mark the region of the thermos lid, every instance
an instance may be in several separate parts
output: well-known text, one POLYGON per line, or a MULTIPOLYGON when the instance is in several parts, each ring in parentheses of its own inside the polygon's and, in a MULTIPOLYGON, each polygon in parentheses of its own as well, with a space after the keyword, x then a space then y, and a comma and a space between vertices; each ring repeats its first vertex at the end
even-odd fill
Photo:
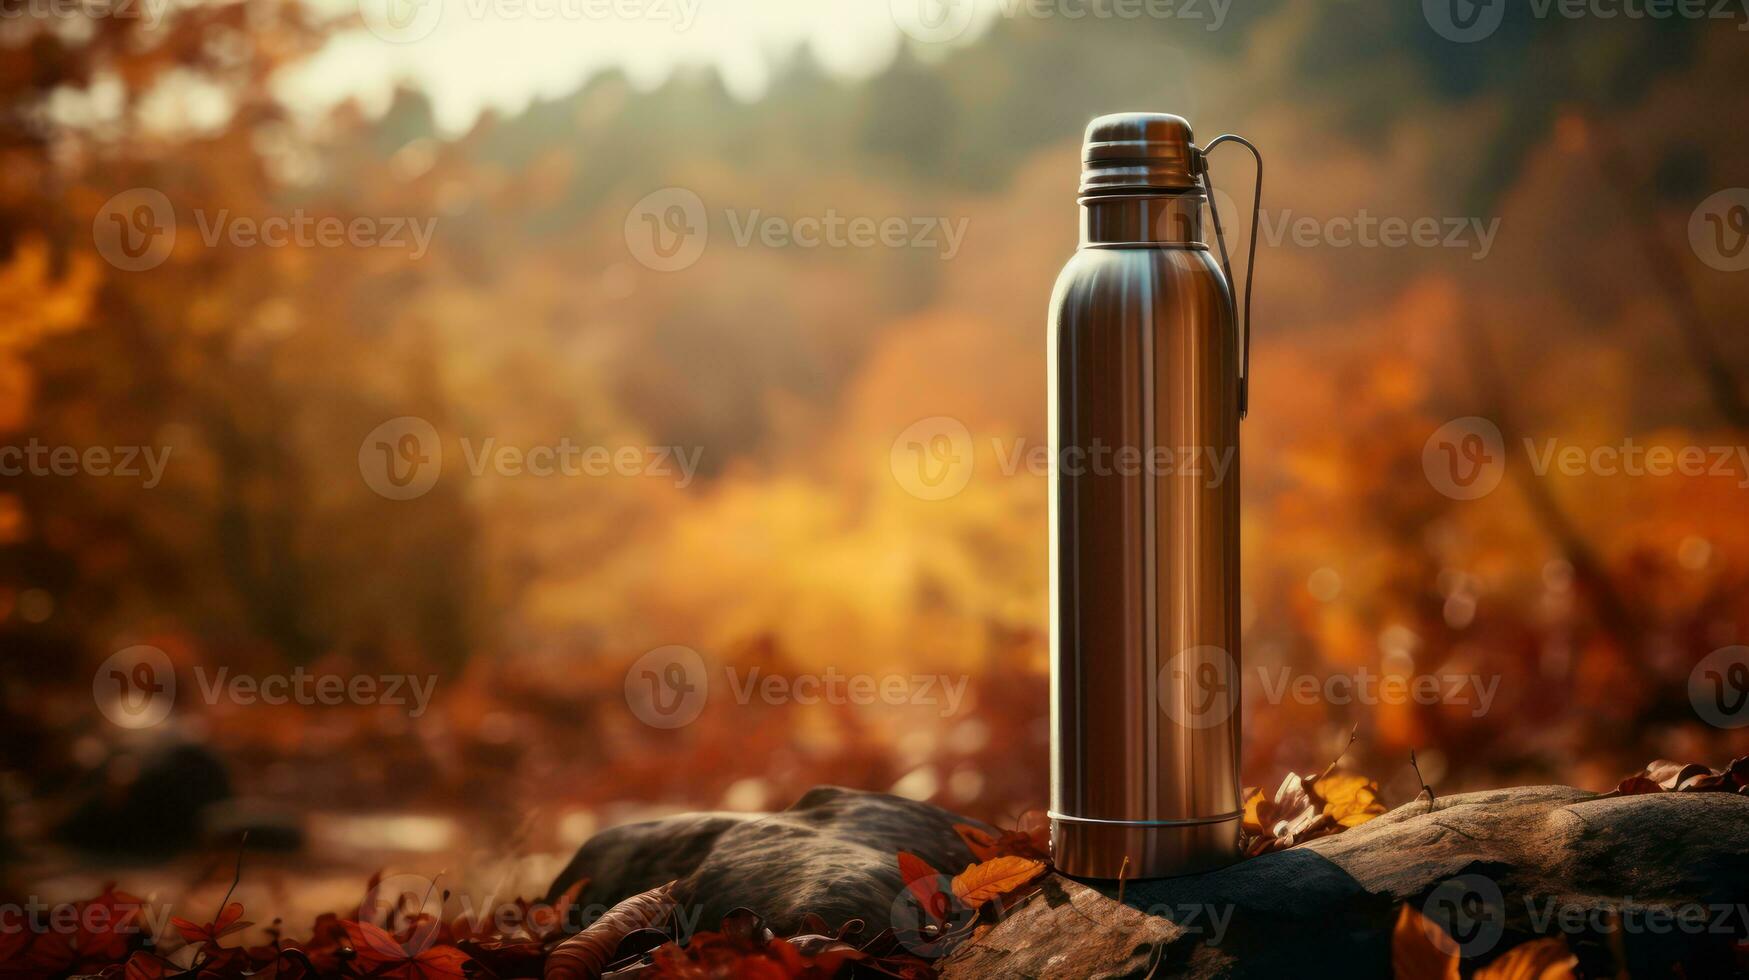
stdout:
POLYGON ((1165 113, 1129 112, 1099 116, 1089 124, 1085 136, 1080 194, 1093 194, 1129 191, 1193 189, 1199 186, 1191 129, 1185 118, 1165 113))

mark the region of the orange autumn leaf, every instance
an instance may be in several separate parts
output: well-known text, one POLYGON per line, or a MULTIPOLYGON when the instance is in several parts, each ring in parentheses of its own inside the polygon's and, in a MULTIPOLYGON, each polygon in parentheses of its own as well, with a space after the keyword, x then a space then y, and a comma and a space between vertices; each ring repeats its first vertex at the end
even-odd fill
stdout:
POLYGON ((997 858, 969 866, 952 880, 953 893, 968 907, 975 910, 990 900, 1019 888, 1043 873, 1047 865, 1040 861, 1011 856, 997 858))
POLYGON ((1256 787, 1248 789, 1244 804, 1244 814, 1242 826, 1246 832, 1255 835, 1263 835, 1267 829, 1263 824, 1262 809, 1269 803, 1262 789, 1256 787))
POLYGON ((1396 980, 1459 980, 1459 951, 1456 942, 1437 924, 1406 903, 1401 909, 1392 934, 1392 972, 1396 980))
POLYGON ((978 861, 987 861, 999 855, 998 839, 981 829, 964 823, 955 823, 953 828, 978 861))
POLYGON ((1577 960, 1563 938, 1542 938, 1521 944, 1474 974, 1474 980, 1574 980, 1577 960))

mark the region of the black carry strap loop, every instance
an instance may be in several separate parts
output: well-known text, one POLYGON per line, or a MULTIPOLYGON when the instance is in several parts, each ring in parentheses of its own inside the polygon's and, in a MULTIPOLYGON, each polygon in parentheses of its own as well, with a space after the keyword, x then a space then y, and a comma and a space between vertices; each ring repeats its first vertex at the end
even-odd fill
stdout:
POLYGON ((1202 150, 1202 179, 1208 198, 1208 204, 1213 220, 1223 267, 1227 277, 1229 290, 1233 290, 1234 276, 1215 199, 1207 155, 1224 142, 1238 143, 1248 149, 1256 160, 1257 170, 1255 185, 1242 325, 1239 412, 1241 420, 1248 416, 1249 398, 1252 295, 1259 226, 1261 219, 1261 192, 1263 177, 1263 161, 1257 148, 1243 137, 1231 134, 1222 134, 1211 141, 1202 150))

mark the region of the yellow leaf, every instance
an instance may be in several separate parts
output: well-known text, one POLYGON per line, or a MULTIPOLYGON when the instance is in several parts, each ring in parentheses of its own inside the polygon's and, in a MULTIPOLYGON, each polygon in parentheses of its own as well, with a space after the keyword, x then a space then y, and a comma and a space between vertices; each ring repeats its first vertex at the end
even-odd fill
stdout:
POLYGON ((1359 775, 1343 772, 1328 772, 1315 781, 1312 789, 1324 802, 1324 811, 1345 828, 1356 826, 1384 813, 1386 808, 1378 801, 1378 787, 1376 783, 1359 775))
POLYGON ((972 865, 951 880, 954 893, 968 908, 975 910, 993 898, 1017 889, 1042 873, 1045 868, 1045 862, 1008 855, 972 865))
POLYGON ((1261 788, 1252 788, 1245 800, 1244 807, 1243 829, 1254 835, 1261 835, 1266 832, 1262 822, 1261 809, 1265 802, 1265 797, 1261 788))

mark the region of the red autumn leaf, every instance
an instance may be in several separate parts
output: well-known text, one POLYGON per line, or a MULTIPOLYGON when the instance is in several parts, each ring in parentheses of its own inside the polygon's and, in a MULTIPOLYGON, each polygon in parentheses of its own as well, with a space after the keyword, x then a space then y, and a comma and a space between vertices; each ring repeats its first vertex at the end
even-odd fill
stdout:
POLYGON ((0 971, 11 973, 16 961, 22 960, 32 941, 32 934, 24 929, 9 927, 0 929, 0 971))
POLYGON ((951 899, 942 886, 947 878, 921 858, 908 852, 900 851, 897 856, 899 871, 908 891, 921 909, 936 923, 946 923, 951 911, 951 899))
POLYGON ((20 929, 15 934, 17 938, 5 946, 6 955, 0 960, 7 968, 7 973, 28 977, 63 975, 70 972, 76 958, 72 945, 71 936, 63 933, 43 932, 20 929))
POLYGON ((544 941, 557 935, 562 929, 569 912, 581 891, 588 883, 589 878, 582 878, 568 888, 550 906, 543 903, 528 905, 524 908, 525 927, 530 936, 538 940, 544 941))
POLYGON ((73 938, 73 946, 79 961, 90 964, 112 964, 124 961, 138 942, 142 940, 143 903, 141 899, 120 891, 111 882, 99 896, 87 902, 77 903, 78 926, 73 938))
POLYGON ((463 965, 469 961, 468 955, 455 946, 436 942, 435 928, 429 923, 423 928, 415 928, 405 940, 400 940, 380 927, 368 922, 347 921, 343 924, 355 952, 355 963, 362 972, 373 976, 406 980, 463 980, 463 965))
POLYGON ((245 950, 238 947, 220 947, 210 944, 203 947, 195 962, 198 969, 194 971, 195 980, 241 980, 253 965, 245 950))
POLYGON ((163 958, 152 953, 144 951, 134 953, 126 962, 124 970, 125 980, 162 980, 167 974, 175 971, 175 967, 163 958))
POLYGON ((172 922, 184 940, 190 943, 200 942, 217 943, 219 938, 239 931, 248 927, 254 923, 240 920, 244 910, 242 903, 230 902, 221 911, 214 921, 201 926, 191 920, 173 916, 172 922))
POLYGON ((655 927, 668 918, 678 904, 672 894, 674 883, 670 882, 620 902, 583 930, 560 943, 548 957, 544 972, 545 980, 598 980, 607 964, 611 962, 621 941, 635 930, 655 927))

